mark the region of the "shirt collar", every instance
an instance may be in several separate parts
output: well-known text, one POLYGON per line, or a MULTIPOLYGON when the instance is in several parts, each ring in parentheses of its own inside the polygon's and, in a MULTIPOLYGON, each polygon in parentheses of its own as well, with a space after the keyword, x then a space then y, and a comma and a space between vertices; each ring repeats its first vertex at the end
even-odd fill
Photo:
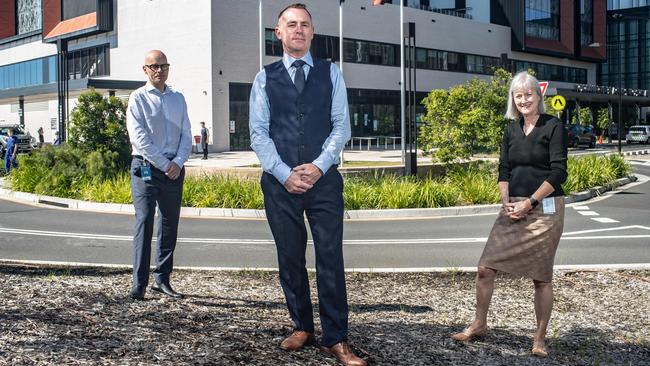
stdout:
POLYGON ((165 88, 163 92, 161 92, 154 86, 149 82, 147 82, 145 87, 147 92, 156 92, 160 94, 165 94, 169 92, 170 91, 170 87, 166 85, 165 84, 165 88))
MULTIPOLYGON (((297 58, 293 58, 293 57, 286 53, 283 53, 283 58, 282 60, 284 65, 287 70, 289 70, 295 60, 299 60, 297 58)), ((313 67, 313 60, 311 55, 308 51, 302 58, 299 58, 304 61, 305 61, 305 63, 311 67, 313 67)))

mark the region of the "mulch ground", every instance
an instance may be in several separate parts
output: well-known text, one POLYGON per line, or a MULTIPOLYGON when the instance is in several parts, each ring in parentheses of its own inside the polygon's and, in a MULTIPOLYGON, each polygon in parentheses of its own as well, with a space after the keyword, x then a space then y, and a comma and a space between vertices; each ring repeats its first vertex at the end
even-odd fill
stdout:
MULTIPOLYGON (((284 352, 277 347, 291 327, 276 273, 255 271, 226 272, 174 271, 172 285, 189 297, 177 301, 148 290, 146 301, 132 301, 127 296, 130 286, 130 271, 102 269, 61 269, 2 264, 0 268, 0 365, 185 365, 336 365, 336 361, 312 346, 297 352, 284 352)), ((535 322, 532 300, 533 288, 529 280, 499 275, 489 318, 491 329, 487 337, 467 344, 452 341, 449 335, 462 329, 471 320, 474 304, 474 275, 451 271, 446 273, 391 274, 351 273, 347 275, 350 310, 350 340, 356 350, 373 365, 650 365, 650 272, 635 271, 557 272, 555 276, 556 302, 548 334, 551 357, 543 360, 529 356, 535 322)), ((317 294, 312 277, 312 295, 317 294)))

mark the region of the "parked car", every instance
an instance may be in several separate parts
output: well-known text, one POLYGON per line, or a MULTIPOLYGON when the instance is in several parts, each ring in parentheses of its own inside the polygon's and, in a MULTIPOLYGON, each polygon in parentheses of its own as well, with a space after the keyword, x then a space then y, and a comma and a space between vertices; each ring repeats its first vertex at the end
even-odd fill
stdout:
POLYGON ((583 145, 587 145, 591 148, 595 147, 597 138, 594 132, 594 129, 590 126, 586 126, 574 124, 570 125, 564 125, 568 133, 568 141, 570 147, 577 147, 581 144, 583 145))
POLYGON ((626 137, 626 144, 630 144, 633 142, 637 142, 641 143, 650 144, 650 125, 639 125, 635 126, 631 126, 626 137))
POLYGON ((4 158, 4 154, 5 155, 8 136, 8 130, 13 129, 14 134, 17 138, 18 152, 28 152, 32 151, 35 139, 19 125, 4 124, 0 126, 0 158, 4 158))

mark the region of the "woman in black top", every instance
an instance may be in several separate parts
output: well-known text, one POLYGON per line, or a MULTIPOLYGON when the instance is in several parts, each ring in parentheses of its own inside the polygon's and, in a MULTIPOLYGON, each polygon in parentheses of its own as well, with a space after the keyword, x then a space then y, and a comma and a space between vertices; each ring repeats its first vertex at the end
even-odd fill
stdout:
POLYGON ((533 354, 540 357, 548 357, 545 337, 553 303, 552 274, 554 257, 562 233, 564 220, 564 194, 561 185, 567 178, 567 134, 561 122, 555 118, 545 114, 542 94, 537 79, 521 71, 513 78, 510 87, 506 117, 513 120, 505 129, 500 154, 498 183, 503 209, 499 214, 491 232, 480 260, 476 280, 476 292, 477 304, 474 320, 465 330, 452 336, 455 340, 468 341, 474 337, 487 335, 487 314, 494 286, 494 280, 498 270, 531 278, 534 282, 535 292, 534 304, 537 321, 532 350, 533 354))

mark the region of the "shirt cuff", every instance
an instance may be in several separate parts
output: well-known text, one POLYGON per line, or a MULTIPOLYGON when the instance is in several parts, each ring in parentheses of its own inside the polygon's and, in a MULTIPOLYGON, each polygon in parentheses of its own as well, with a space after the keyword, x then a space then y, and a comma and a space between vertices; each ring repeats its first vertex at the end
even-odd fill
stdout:
POLYGON ((284 184, 292 173, 292 169, 287 165, 283 163, 281 163, 276 166, 271 172, 274 177, 282 184, 284 184))
POLYGON ((325 156, 320 156, 316 159, 312 163, 320 169, 322 174, 324 175, 330 168, 334 163, 331 159, 325 156))
POLYGON ((181 168, 183 168, 184 164, 184 162, 182 158, 177 156, 171 161, 173 162, 181 168))

